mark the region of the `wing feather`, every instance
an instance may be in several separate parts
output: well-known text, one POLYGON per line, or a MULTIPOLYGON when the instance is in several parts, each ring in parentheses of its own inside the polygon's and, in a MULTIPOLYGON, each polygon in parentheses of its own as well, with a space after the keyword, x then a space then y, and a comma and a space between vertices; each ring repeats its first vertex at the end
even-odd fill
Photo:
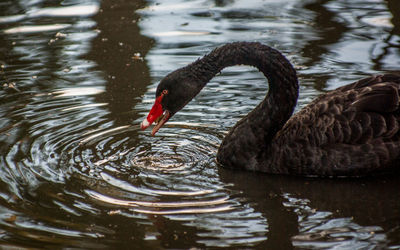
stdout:
POLYGON ((381 168, 392 168, 397 166, 400 159, 400 75, 390 74, 370 77, 329 92, 316 99, 289 119, 282 130, 274 138, 277 150, 282 149, 280 161, 293 165, 295 160, 305 164, 299 169, 288 167, 289 171, 301 173, 311 173, 331 175, 364 175, 381 168), (291 152, 290 157, 284 152, 291 152))

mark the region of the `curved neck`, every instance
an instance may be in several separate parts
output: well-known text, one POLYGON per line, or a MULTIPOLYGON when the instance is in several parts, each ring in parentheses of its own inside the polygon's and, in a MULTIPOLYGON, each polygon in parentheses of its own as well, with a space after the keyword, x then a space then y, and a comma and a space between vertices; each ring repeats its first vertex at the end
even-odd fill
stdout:
POLYGON ((269 89, 268 93, 263 101, 239 123, 234 127, 239 127, 243 120, 248 120, 252 130, 255 135, 261 137, 265 140, 270 141, 277 131, 279 131, 292 114, 297 102, 298 94, 298 84, 296 72, 290 63, 280 52, 265 45, 258 43, 238 42, 225 45, 214 50, 212 52, 188 66, 193 75, 198 81, 200 90, 210 80, 225 67, 237 65, 247 65, 257 67, 265 76, 268 80, 269 84, 269 89))

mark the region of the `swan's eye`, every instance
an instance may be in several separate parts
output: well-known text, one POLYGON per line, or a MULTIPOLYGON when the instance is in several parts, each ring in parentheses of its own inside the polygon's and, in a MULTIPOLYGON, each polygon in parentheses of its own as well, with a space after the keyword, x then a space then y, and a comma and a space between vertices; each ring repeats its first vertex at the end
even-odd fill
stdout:
POLYGON ((164 89, 162 92, 162 95, 167 95, 168 94, 168 90, 164 89))

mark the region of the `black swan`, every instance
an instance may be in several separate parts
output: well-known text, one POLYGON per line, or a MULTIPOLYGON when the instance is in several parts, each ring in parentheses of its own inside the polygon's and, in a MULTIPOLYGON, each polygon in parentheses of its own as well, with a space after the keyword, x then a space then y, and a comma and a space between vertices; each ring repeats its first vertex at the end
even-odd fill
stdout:
POLYGON ((269 173, 311 176, 365 176, 385 173, 400 169, 400 110, 399 106, 400 74, 388 74, 369 77, 339 88, 321 95, 297 113, 292 115, 298 96, 298 82, 295 70, 289 61, 277 50, 256 42, 236 42, 221 46, 193 63, 168 74, 159 84, 156 91, 156 100, 148 116, 141 124, 142 129, 148 128, 155 120, 157 124, 152 131, 152 136, 178 111, 184 107, 211 79, 225 67, 237 65, 248 65, 256 67, 265 75, 269 83, 269 90, 264 100, 233 127, 221 143, 217 155, 217 162, 227 168, 244 169, 269 173))

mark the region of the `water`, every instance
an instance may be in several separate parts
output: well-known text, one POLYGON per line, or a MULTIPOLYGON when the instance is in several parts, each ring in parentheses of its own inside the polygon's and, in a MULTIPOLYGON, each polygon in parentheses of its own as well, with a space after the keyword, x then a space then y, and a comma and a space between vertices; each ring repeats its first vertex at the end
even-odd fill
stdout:
POLYGON ((307 104, 318 94, 356 80, 366 75, 400 70, 400 7, 397 0, 381 1, 278 1, 274 0, 170 1, 47 1, 10 1, 0 2, 0 243, 2 247, 159 249, 164 248, 243 248, 256 247, 260 249, 325 248, 371 249, 376 248, 400 249, 400 178, 396 176, 354 180, 306 179, 227 170, 216 166, 215 155, 219 144, 229 128, 260 101, 267 90, 263 76, 255 69, 247 67, 233 67, 225 70, 210 82, 204 90, 153 137, 137 128, 152 104, 156 85, 165 74, 198 58, 219 45, 238 40, 260 41, 280 49, 295 65, 301 82, 301 92, 297 109, 307 104))

